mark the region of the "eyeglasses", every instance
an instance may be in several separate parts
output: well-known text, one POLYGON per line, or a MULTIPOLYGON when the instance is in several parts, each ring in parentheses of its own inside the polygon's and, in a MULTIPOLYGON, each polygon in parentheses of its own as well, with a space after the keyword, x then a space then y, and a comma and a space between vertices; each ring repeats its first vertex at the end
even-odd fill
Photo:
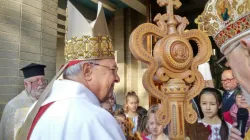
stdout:
POLYGON ((46 85, 48 84, 48 80, 46 79, 40 79, 42 80, 39 79, 35 81, 28 81, 32 84, 33 84, 37 85, 39 82, 45 85, 46 85))
POLYGON ((112 67, 103 65, 96 63, 90 63, 90 64, 98 66, 101 66, 107 68, 112 71, 113 71, 113 74, 116 75, 118 71, 118 67, 112 67))
POLYGON ((236 98, 242 98, 244 96, 240 94, 236 94, 236 98))
POLYGON ((240 42, 238 42, 235 46, 228 51, 225 55, 216 62, 217 65, 221 66, 220 63, 225 59, 227 55, 233 51, 236 47, 240 45, 240 42))
POLYGON ((227 83, 232 81, 233 80, 235 79, 233 78, 229 79, 221 80, 221 83, 227 83))

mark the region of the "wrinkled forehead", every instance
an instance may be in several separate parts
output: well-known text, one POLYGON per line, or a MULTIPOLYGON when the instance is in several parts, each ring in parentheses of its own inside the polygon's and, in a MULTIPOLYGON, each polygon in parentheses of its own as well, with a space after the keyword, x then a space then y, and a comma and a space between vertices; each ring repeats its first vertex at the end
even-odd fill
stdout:
POLYGON ((233 75, 232 70, 225 70, 222 74, 221 78, 223 79, 224 78, 233 78, 233 75))
POLYGON ((25 79, 25 81, 36 81, 34 80, 44 79, 46 77, 43 75, 40 75, 31 77, 25 79))
POLYGON ((112 67, 117 67, 117 63, 116 63, 115 59, 101 59, 103 60, 98 60, 101 64, 105 64, 112 67))

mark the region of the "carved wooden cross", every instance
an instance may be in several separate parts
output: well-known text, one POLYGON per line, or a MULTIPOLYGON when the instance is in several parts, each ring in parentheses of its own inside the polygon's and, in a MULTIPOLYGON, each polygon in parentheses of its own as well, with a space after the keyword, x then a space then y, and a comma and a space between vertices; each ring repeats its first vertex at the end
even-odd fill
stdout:
POLYGON ((174 14, 173 8, 178 9, 181 5, 180 0, 157 0, 157 2, 161 7, 166 6, 167 10, 167 14, 159 14, 154 18, 158 26, 151 23, 145 23, 138 26, 132 33, 130 37, 129 44, 130 49, 135 58, 145 63, 149 66, 146 72, 144 73, 142 81, 144 87, 148 93, 161 100, 161 106, 157 112, 157 118, 160 124, 164 125, 168 124, 169 136, 171 140, 175 139, 176 140, 185 139, 185 121, 188 123, 195 123, 197 119, 197 115, 191 103, 192 99, 197 96, 205 85, 204 80, 202 76, 197 69, 199 64, 206 62, 210 58, 212 50, 211 42, 206 34, 198 30, 191 30, 184 32, 186 26, 189 21, 185 18, 174 14), (145 35, 154 35, 161 39, 159 39, 153 48, 153 56, 144 48, 146 48, 143 42, 145 35), (189 42, 190 40, 195 41, 198 47, 198 54, 194 56, 192 47, 189 42), (155 83, 160 84, 160 86, 156 87, 155 83), (165 33, 167 28, 167 34, 165 33))
POLYGON ((166 6, 167 11, 168 15, 172 18, 174 16, 173 7, 176 9, 177 9, 182 5, 180 1, 178 0, 157 0, 157 2, 161 7, 166 6))

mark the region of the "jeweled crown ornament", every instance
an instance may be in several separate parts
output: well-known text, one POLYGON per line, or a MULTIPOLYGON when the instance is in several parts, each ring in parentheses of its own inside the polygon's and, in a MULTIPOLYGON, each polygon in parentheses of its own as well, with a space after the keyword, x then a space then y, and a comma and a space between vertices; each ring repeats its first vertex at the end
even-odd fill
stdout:
POLYGON ((66 61, 77 60, 84 60, 103 59, 114 58, 114 53, 112 45, 107 26, 106 20, 102 6, 102 2, 98 2, 98 10, 96 19, 92 22, 90 24, 87 20, 77 9, 70 1, 68 1, 67 10, 67 21, 66 25, 65 46, 65 59, 66 61))
POLYGON ((211 55, 212 51, 211 43, 206 33, 196 29, 189 30, 185 31, 186 25, 189 24, 188 20, 184 17, 174 15, 173 8, 177 9, 181 6, 181 2, 178 0, 157 0, 157 3, 161 6, 167 6, 167 13, 163 14, 157 14, 154 19, 157 25, 150 23, 145 23, 138 26, 131 34, 129 42, 130 49, 135 58, 145 63, 149 66, 143 76, 142 82, 144 87, 149 94, 161 100, 161 106, 157 113, 158 122, 165 126, 168 124, 169 135, 170 139, 178 139, 183 140, 185 137, 185 122, 192 123, 196 122, 197 118, 197 114, 192 107, 191 100, 198 95, 205 85, 203 77, 197 69, 199 65, 208 61, 211 55), (154 35, 158 40, 153 49, 153 57, 145 48, 143 41, 146 35, 154 35), (196 41, 198 48, 198 53, 194 56, 192 47, 189 41, 196 41))
POLYGON ((250 35, 250 0, 209 0, 206 5, 204 10, 202 14, 203 19, 204 29, 211 35, 212 35, 217 45, 220 49, 223 54, 226 49, 227 49, 230 44, 248 35, 250 35))

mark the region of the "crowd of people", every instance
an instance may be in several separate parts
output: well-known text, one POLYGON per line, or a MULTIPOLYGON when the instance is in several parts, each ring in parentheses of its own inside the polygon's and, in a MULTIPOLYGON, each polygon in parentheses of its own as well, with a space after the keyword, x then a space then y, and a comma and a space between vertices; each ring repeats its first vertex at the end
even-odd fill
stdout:
MULTIPOLYGON (((188 137, 194 140, 199 138, 213 140, 218 139, 225 140, 229 138, 230 130, 232 128, 232 124, 237 123, 237 113, 239 108, 245 108, 250 111, 250 106, 243 95, 238 82, 234 77, 231 69, 223 71, 221 78, 221 84, 224 90, 224 91, 209 87, 203 89, 198 96, 197 104, 200 111, 199 113, 202 117, 197 120, 196 124, 191 124, 196 126, 195 131, 193 127, 189 127, 190 123, 186 128, 188 137), (202 130, 201 127, 205 127, 202 130), (197 131, 197 133, 191 133, 197 131)), ((161 125, 157 120, 156 115, 159 105, 153 105, 147 110, 141 106, 139 106, 139 96, 133 91, 126 93, 124 105, 117 104, 115 92, 110 96, 101 102, 101 107, 114 117, 119 125, 124 135, 128 138, 130 135, 139 134, 141 139, 146 140, 168 140, 167 126, 161 125), (131 122, 132 127, 128 126, 131 122)), ((45 87, 47 83, 44 79, 44 70, 45 66, 33 63, 27 66, 22 69, 25 77, 24 84, 25 82, 25 94, 21 94, 10 101, 6 106, 1 122, 1 140, 14 139, 14 135, 16 134, 15 128, 18 124, 18 121, 23 122, 25 117, 16 119, 18 115, 17 110, 23 109, 31 107, 32 103, 28 103, 37 100, 45 87), (12 110, 11 112, 7 110, 12 110)), ((250 126, 250 117, 249 117, 246 125, 245 132, 247 132, 250 126)))
POLYGON ((148 111, 144 108, 141 106, 139 106, 139 98, 137 94, 133 91, 126 93, 125 101, 124 105, 120 105, 116 103, 115 97, 115 93, 107 100, 101 104, 104 109, 105 109, 114 116, 122 129, 124 133, 124 134, 127 138, 134 135, 136 133, 140 135, 138 138, 140 138, 144 140, 168 140, 168 138, 163 132, 166 127, 162 125, 157 122, 156 115, 156 113, 159 107, 159 105, 154 105, 150 107, 149 111, 148 111), (119 106, 118 108, 114 109, 114 106, 119 106))
MULTIPOLYGON (((225 140, 229 139, 230 130, 233 124, 237 122, 237 113, 239 108, 244 108, 250 111, 250 106, 247 102, 239 87, 239 83, 233 76, 232 69, 227 69, 223 71, 221 78, 221 84, 224 90, 224 91, 215 88, 209 87, 205 87, 197 97, 197 103, 200 112, 196 112, 201 114, 201 118, 198 118, 196 124, 191 124, 187 124, 186 130, 187 136, 193 140, 203 139, 216 140, 218 139, 225 140), (203 129, 200 127, 204 127, 203 129), (195 131, 193 125, 194 127, 195 126, 195 131)), ((126 126, 126 119, 129 118, 132 120, 133 126, 131 129, 132 134, 139 132, 143 140, 163 140, 168 139, 166 128, 168 126, 162 126, 157 120, 155 114, 158 109, 159 105, 151 105, 148 111, 144 108, 139 105, 139 99, 135 92, 128 92, 126 95, 124 105, 120 105, 116 104, 115 94, 108 100, 106 102, 102 103, 102 107, 108 111, 113 114, 123 130, 123 131, 126 136, 128 132, 126 126), (112 110, 113 106, 120 106, 116 110, 112 110)), ((245 132, 247 132, 250 126, 250 116, 246 119, 248 120, 245 128, 245 132)))

